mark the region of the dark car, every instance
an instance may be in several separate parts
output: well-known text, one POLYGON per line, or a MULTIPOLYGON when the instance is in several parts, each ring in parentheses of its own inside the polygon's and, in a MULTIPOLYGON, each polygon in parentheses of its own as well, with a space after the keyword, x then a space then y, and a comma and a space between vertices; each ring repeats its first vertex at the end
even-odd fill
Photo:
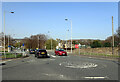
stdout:
POLYGON ((67 52, 65 51, 63 50, 65 49, 56 49, 55 51, 55 55, 63 56, 67 56, 67 52))
POLYGON ((29 52, 31 53, 29 54, 35 54, 36 49, 35 51, 35 49, 31 49, 29 52))
POLYGON ((48 57, 47 52, 45 49, 38 49, 37 51, 36 49, 35 56, 35 57, 39 58, 40 57, 48 57))

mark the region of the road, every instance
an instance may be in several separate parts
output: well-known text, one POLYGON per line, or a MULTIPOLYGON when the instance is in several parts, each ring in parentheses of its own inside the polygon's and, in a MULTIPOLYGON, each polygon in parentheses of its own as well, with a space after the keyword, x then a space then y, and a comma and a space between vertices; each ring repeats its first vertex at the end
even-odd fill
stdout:
POLYGON ((33 54, 29 57, 27 58, 14 60, 6 62, 6 65, 3 65, 2 70, 2 76, 3 80, 87 80, 91 79, 98 80, 100 79, 105 80, 118 80, 118 66, 117 61, 108 60, 93 58, 89 57, 77 56, 70 55, 66 56, 54 56, 54 53, 50 51, 47 53, 50 54, 50 58, 35 58, 33 54))

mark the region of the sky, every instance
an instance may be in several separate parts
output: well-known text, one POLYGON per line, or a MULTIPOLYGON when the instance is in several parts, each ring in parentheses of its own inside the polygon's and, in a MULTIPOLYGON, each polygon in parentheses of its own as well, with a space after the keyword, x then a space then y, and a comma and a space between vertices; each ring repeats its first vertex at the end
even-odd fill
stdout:
POLYGON ((20 38, 29 37, 32 35, 41 34, 45 34, 55 39, 58 38, 66 40, 71 38, 71 22, 69 21, 72 21, 72 38, 75 39, 99 39, 103 40, 112 35, 112 15, 114 18, 114 31, 115 33, 118 28, 118 3, 116 2, 3 2, 2 5, 2 11, 5 11, 5 29, 6 34, 10 34, 11 36, 15 38, 20 38), (15 12, 14 14, 10 13, 10 11, 14 11, 15 12), (67 17, 68 21, 64 21, 67 17), (49 34, 48 32, 49 30, 49 34))

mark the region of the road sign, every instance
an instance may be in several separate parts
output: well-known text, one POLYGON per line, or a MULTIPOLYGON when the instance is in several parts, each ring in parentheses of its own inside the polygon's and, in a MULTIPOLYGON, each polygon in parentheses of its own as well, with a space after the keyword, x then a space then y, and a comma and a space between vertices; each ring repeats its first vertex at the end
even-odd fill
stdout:
POLYGON ((79 45, 80 46, 81 46, 80 42, 79 45))
POLYGON ((7 47, 12 47, 10 45, 7 47))
POLYGON ((75 44, 75 48, 79 48, 79 45, 77 44, 75 44))

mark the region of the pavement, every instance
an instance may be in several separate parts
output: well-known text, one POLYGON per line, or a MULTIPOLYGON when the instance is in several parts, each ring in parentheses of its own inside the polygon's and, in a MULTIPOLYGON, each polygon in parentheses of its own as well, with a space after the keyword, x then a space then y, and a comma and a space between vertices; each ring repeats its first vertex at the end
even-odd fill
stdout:
POLYGON ((118 61, 102 59, 100 59, 89 57, 69 55, 67 56, 55 56, 53 51, 48 51, 50 58, 38 58, 34 57, 34 54, 31 54, 30 57, 27 58, 23 58, 15 60, 9 61, 6 62, 6 65, 2 65, 2 79, 5 80, 118 80, 118 68, 119 64, 117 63, 118 61))

